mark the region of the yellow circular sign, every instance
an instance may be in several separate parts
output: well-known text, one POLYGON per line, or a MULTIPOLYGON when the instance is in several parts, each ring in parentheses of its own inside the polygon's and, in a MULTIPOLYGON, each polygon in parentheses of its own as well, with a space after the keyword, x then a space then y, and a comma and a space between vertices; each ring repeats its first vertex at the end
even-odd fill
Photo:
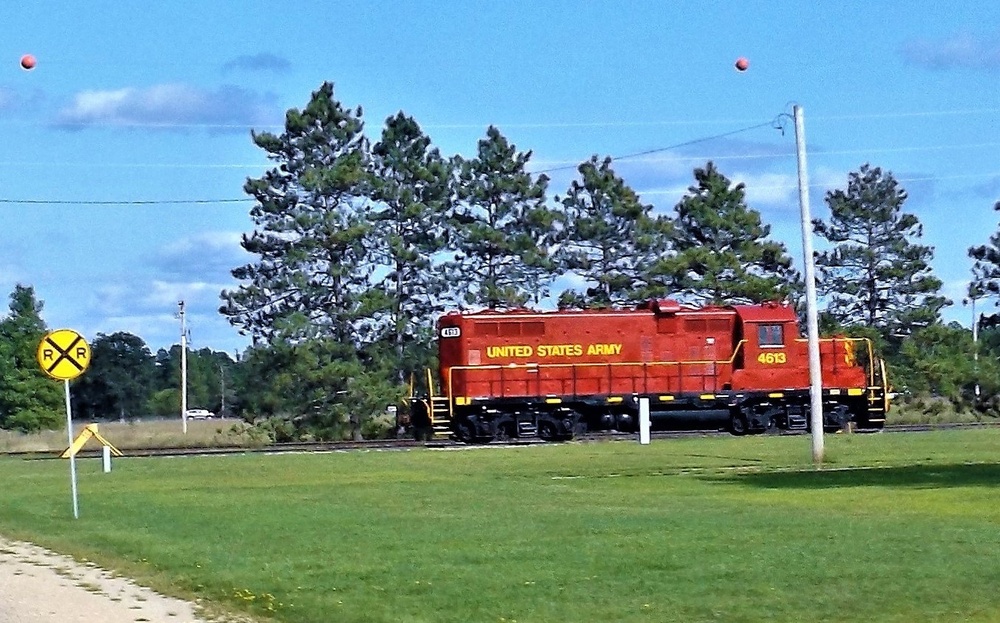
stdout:
POLYGON ((68 329, 59 329, 51 332, 44 336, 39 345, 37 352, 37 359, 43 372, 56 380, 71 380, 83 373, 89 365, 91 357, 91 349, 85 339, 76 331, 68 329))

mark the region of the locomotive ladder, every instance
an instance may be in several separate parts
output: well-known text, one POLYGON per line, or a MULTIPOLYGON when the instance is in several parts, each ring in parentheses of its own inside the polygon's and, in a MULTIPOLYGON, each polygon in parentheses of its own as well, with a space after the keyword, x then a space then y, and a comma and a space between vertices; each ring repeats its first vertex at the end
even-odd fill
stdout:
POLYGON ((452 431, 449 404, 449 400, 447 396, 431 396, 429 415, 433 432, 435 438, 446 438, 450 436, 452 431))
POLYGON ((436 395, 431 369, 426 370, 427 377, 426 379, 428 395, 428 416, 433 433, 434 438, 442 439, 450 437, 452 431, 450 403, 448 396, 436 395))

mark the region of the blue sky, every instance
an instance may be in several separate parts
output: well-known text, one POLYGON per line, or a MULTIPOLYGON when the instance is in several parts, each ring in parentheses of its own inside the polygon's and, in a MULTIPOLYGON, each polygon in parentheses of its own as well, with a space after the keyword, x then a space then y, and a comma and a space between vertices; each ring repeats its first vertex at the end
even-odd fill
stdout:
MULTIPOLYGON (((141 336, 154 350, 179 342, 178 300, 186 300, 193 347, 235 352, 247 344, 217 312, 220 290, 236 286, 228 271, 250 259, 239 247, 240 234, 251 230, 250 202, 168 203, 243 198, 242 183, 268 167, 249 137, 250 128, 279 130, 285 109, 303 106, 322 81, 333 81, 340 101, 363 107, 368 135, 376 140, 386 117, 400 110, 415 117, 445 155, 470 154, 492 123, 522 150, 532 150, 535 171, 574 165, 594 155, 622 156, 655 150, 654 154, 619 160, 615 170, 655 208, 669 214, 692 181, 692 170, 711 159, 729 179, 746 183, 749 200, 802 267, 793 125, 788 119, 784 134, 768 124, 798 104, 804 109, 813 216, 825 217, 824 192, 846 186, 847 174, 867 162, 891 171, 910 195, 904 207, 924 223, 924 243, 935 247, 934 269, 955 303, 944 316, 968 324, 972 314, 960 303, 970 272, 967 247, 983 243, 998 229, 1000 186, 1000 4, 930 2, 771 2, 761 11, 737 2, 403 2, 137 2, 33 0, 0 5, 0 291, 6 297, 17 282, 34 286, 50 328, 72 327, 87 336, 125 330, 141 336), (29 52, 39 61, 34 71, 21 71, 18 59, 29 52), (748 72, 736 72, 732 64, 742 55, 751 61, 748 72)), ((571 169, 552 172, 551 194, 562 194, 575 172, 571 169)))

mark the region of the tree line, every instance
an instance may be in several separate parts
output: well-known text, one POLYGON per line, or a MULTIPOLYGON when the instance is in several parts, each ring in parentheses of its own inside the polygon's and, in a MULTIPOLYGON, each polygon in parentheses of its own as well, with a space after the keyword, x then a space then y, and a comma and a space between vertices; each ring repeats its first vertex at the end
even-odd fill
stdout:
MULTIPOLYGON (((275 438, 336 438, 376 433, 372 418, 409 393, 412 380, 434 365, 434 322, 439 315, 453 309, 538 307, 585 308, 632 305, 653 298, 673 298, 691 304, 727 304, 802 299, 803 282, 783 242, 771 239, 771 227, 747 204, 745 186, 728 179, 711 161, 693 170, 693 182, 669 215, 655 210, 614 171, 612 158, 595 156, 580 164, 568 187, 552 195, 547 174, 531 172, 531 151, 519 151, 497 128, 490 126, 471 157, 443 156, 413 118, 401 112, 386 119, 376 140, 365 134, 362 107, 348 108, 335 98, 333 84, 323 83, 304 108, 288 110, 283 133, 252 132, 252 139, 274 165, 243 188, 256 201, 250 212, 254 227, 241 241, 254 260, 231 271, 240 285, 222 293, 220 311, 252 344, 237 362, 220 353, 201 351, 190 360, 204 368, 205 387, 220 386, 225 373, 232 381, 231 412, 268 427, 275 438)), ((825 194, 830 218, 814 220, 814 232, 824 243, 816 257, 823 332, 871 336, 890 364, 893 383, 915 395, 939 395, 961 407, 993 413, 989 390, 1000 388, 1000 373, 992 349, 1000 344, 992 328, 984 327, 977 366, 968 329, 941 323, 940 310, 949 304, 930 266, 934 249, 923 244, 919 218, 903 210, 907 195, 891 173, 866 163, 848 176, 846 187, 825 194)), ((97 417, 125 417, 170 410, 179 346, 152 356, 138 337, 118 333, 94 340, 93 367, 107 355, 136 364, 74 383, 74 396, 97 417), (123 373, 132 369, 145 371, 141 379, 123 373), (128 389, 130 382, 150 390, 128 389)), ((968 253, 975 263, 970 297, 1000 293, 1000 233, 968 253)), ((23 326, 28 288, 14 291, 10 316, 0 324, 0 349, 9 323, 23 326)), ((7 374, 0 378, 0 427, 17 428, 19 406, 5 403, 7 374)), ((218 410, 226 391, 207 388, 201 406, 218 410)))
MULTIPOLYGON (((71 382, 71 396, 74 418, 85 420, 131 420, 143 417, 180 417, 181 397, 181 347, 177 345, 152 353, 142 338, 126 332, 117 332, 109 335, 99 334, 88 341, 91 348, 90 364, 85 373, 71 382)), ((25 432, 62 427, 66 421, 62 384, 49 378, 41 370, 37 357, 39 345, 48 330, 42 316, 44 302, 37 299, 32 286, 16 285, 10 296, 9 312, 0 322, 0 428, 25 432)), ((240 365, 226 353, 206 348, 187 352, 187 388, 189 405, 204 407, 222 415, 236 415, 239 406, 235 397, 241 393, 240 365)))

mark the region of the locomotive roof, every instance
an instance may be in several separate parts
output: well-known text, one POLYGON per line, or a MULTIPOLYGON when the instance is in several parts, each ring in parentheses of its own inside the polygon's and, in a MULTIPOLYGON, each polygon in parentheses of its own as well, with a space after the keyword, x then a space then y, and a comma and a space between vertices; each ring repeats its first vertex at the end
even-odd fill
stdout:
POLYGON ((579 315, 626 315, 638 313, 674 314, 678 313, 691 314, 731 314, 735 312, 743 321, 758 322, 772 322, 795 321, 797 317, 791 305, 776 302, 757 305, 708 306, 699 307, 683 305, 672 299, 650 300, 633 308, 611 308, 560 310, 539 310, 524 308, 506 310, 486 309, 471 311, 451 311, 445 316, 469 318, 499 318, 540 316, 545 317, 579 315))
POLYGON ((759 305, 736 305, 732 307, 744 322, 773 322, 796 321, 797 317, 792 306, 785 303, 772 302, 759 305))

